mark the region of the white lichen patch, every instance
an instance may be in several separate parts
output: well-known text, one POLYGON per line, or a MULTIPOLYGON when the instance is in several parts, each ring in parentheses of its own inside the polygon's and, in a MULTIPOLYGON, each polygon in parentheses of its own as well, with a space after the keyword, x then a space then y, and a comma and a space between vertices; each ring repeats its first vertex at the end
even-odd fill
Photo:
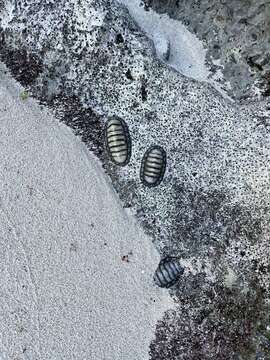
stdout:
POLYGON ((172 67, 182 74, 200 81, 207 81, 209 75, 209 71, 205 63, 206 51, 202 43, 195 35, 188 31, 184 25, 179 21, 173 20, 166 14, 161 15, 150 9, 146 11, 140 2, 140 0, 119 0, 119 2, 126 6, 134 20, 139 26, 154 43, 156 50, 157 56, 168 65, 172 67))
POLYGON ((10 1, 7 1, 5 4, 5 6, 2 11, 2 15, 0 18, 0 27, 4 28, 2 29, 7 29, 13 18, 13 16, 15 9, 15 3, 10 1))

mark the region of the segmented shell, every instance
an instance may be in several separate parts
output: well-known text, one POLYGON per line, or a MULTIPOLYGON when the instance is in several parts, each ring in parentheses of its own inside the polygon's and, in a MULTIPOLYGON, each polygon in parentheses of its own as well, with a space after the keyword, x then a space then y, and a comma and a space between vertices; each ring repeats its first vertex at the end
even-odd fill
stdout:
POLYGON ((114 118, 109 119, 106 125, 105 134, 105 138, 107 151, 111 159, 115 164, 123 166, 129 162, 131 155, 131 140, 128 128, 124 120, 117 117, 112 117, 114 118))
POLYGON ((184 270, 180 264, 178 259, 169 257, 168 257, 162 260, 161 261, 154 275, 154 281, 157 286, 164 288, 168 288, 175 284, 178 280, 180 275, 184 272, 184 270))
POLYGON ((166 153, 164 149, 160 146, 154 145, 149 148, 144 155, 141 166, 140 175, 141 180, 143 184, 149 187, 154 187, 160 184, 163 179, 166 168, 166 153))

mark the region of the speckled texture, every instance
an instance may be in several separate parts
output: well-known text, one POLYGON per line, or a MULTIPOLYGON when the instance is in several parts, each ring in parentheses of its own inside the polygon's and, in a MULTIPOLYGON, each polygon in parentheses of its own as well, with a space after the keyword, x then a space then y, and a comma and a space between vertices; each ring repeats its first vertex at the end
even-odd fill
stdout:
MULTIPOLYGON (((17 77, 28 68, 26 60, 35 58, 39 69, 28 84, 33 94, 54 108, 58 117, 74 128, 92 150, 100 156, 124 204, 142 223, 162 255, 177 256, 186 271, 171 292, 177 303, 177 310, 168 314, 157 326, 156 339, 151 343, 150 356, 152 360, 199 360, 213 359, 226 360, 243 359, 252 360, 268 351, 263 343, 267 338, 269 302, 269 209, 270 205, 269 166, 270 150, 269 109, 266 101, 243 106, 224 99, 210 85, 189 79, 168 68, 155 58, 153 44, 143 35, 124 9, 115 3, 103 0, 98 1, 82 0, 45 2, 27 0, 12 16, 7 27, 7 13, 2 21, 1 57, 17 77), (102 128, 109 115, 121 116, 128 124, 132 138, 133 154, 130 165, 122 169, 115 168, 107 159, 103 152, 102 128), (168 165, 163 183, 155 189, 144 188, 139 179, 140 162, 145 151, 152 144, 160 144, 168 153, 168 165), (15 56, 18 49, 29 54, 22 59, 15 56)), ((261 355, 256 359, 268 359, 270 355, 261 355)))
POLYGON ((213 71, 213 78, 219 78, 223 88, 227 91, 230 96, 242 101, 252 98, 261 98, 270 96, 270 53, 269 42, 270 20, 270 5, 269 1, 261 0, 224 0, 226 1, 204 0, 199 1, 195 0, 145 0, 146 6, 150 6, 157 11, 161 13, 166 13, 174 19, 180 20, 205 43, 208 50, 207 56, 209 64, 213 71), (219 73, 223 73, 221 78, 219 73))
POLYGON ((156 321, 169 309, 174 307, 168 293, 152 285, 152 275, 159 263, 159 254, 133 218, 124 211, 110 182, 97 160, 65 125, 59 123, 48 110, 40 106, 30 97, 22 100, 20 95, 23 89, 7 74, 7 70, 0 61, 0 161, 1 165, 0 182, 1 199, 0 206, 0 360, 62 360, 67 359, 86 360, 130 360, 147 359, 150 342, 154 335, 156 321))

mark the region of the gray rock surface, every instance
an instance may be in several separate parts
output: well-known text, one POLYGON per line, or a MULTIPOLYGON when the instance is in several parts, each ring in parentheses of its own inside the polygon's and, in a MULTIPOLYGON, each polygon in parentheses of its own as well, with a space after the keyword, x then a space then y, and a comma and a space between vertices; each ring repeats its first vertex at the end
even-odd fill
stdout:
POLYGON ((265 101, 243 106, 226 100, 207 84, 194 81, 168 68, 156 58, 152 43, 140 30, 123 7, 109 0, 41 1, 30 0, 14 3, 6 0, 0 14, 0 57, 24 86, 42 101, 52 107, 60 120, 71 126, 74 130, 101 159, 125 207, 130 208, 151 235, 161 254, 179 257, 185 269, 184 275, 171 292, 177 304, 177 310, 169 312, 157 325, 156 336, 150 347, 151 360, 258 359, 269 359, 269 255, 269 207, 270 203, 269 170, 270 149, 269 108, 265 101), (133 155, 130 165, 122 169, 115 168, 104 155, 102 129, 107 117, 114 114, 126 119, 133 141, 133 155), (138 174, 142 155, 149 145, 156 143, 164 147, 168 155, 168 167, 163 184, 155 189, 147 189, 140 183, 138 174))
POLYGON ((151 7, 161 13, 167 13, 171 18, 180 20, 193 32, 197 34, 200 39, 204 41, 208 50, 208 61, 213 71, 213 76, 217 76, 220 71, 223 75, 224 79, 219 79, 224 88, 233 98, 243 101, 252 98, 268 97, 270 94, 270 58, 269 45, 270 15, 270 2, 263 0, 227 0, 223 1, 207 0, 144 0, 146 7, 151 7))

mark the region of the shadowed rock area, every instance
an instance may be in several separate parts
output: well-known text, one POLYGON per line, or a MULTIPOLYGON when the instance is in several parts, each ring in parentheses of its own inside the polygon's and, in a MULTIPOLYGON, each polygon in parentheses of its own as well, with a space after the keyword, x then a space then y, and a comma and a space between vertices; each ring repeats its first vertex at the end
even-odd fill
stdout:
POLYGON ((70 126, 101 159, 125 207, 135 214, 153 240, 162 256, 169 255, 179 257, 185 269, 183 276, 171 291, 176 303, 176 310, 170 312, 157 324, 156 337, 149 348, 151 360, 270 359, 269 306, 269 220, 270 194, 269 179, 270 140, 269 107, 266 100, 243 106, 226 100, 207 84, 194 81, 168 68, 156 58, 153 44, 140 30, 123 7, 109 0, 41 1, 29 0, 15 3, 6 0, 0 13, 0 57, 17 79, 23 83, 32 94, 55 110, 56 116, 70 126), (108 160, 103 152, 102 130, 107 117, 114 114, 125 119, 129 127, 133 145, 133 155, 130 164, 124 168, 115 168, 108 160), (145 188, 139 181, 140 162, 144 153, 151 144, 159 144, 167 150, 168 166, 163 183, 156 189, 145 188))
POLYGON ((212 69, 214 77, 219 77, 223 87, 233 98, 243 101, 255 98, 268 97, 270 94, 270 61, 269 42, 270 20, 270 5, 269 1, 261 0, 227 0, 223 1, 205 0, 145 0, 145 4, 146 8, 152 8, 160 13, 166 13, 173 19, 177 19, 181 21, 204 42, 208 50, 207 54, 208 62, 212 69), (218 76, 222 73, 222 77, 218 76))

